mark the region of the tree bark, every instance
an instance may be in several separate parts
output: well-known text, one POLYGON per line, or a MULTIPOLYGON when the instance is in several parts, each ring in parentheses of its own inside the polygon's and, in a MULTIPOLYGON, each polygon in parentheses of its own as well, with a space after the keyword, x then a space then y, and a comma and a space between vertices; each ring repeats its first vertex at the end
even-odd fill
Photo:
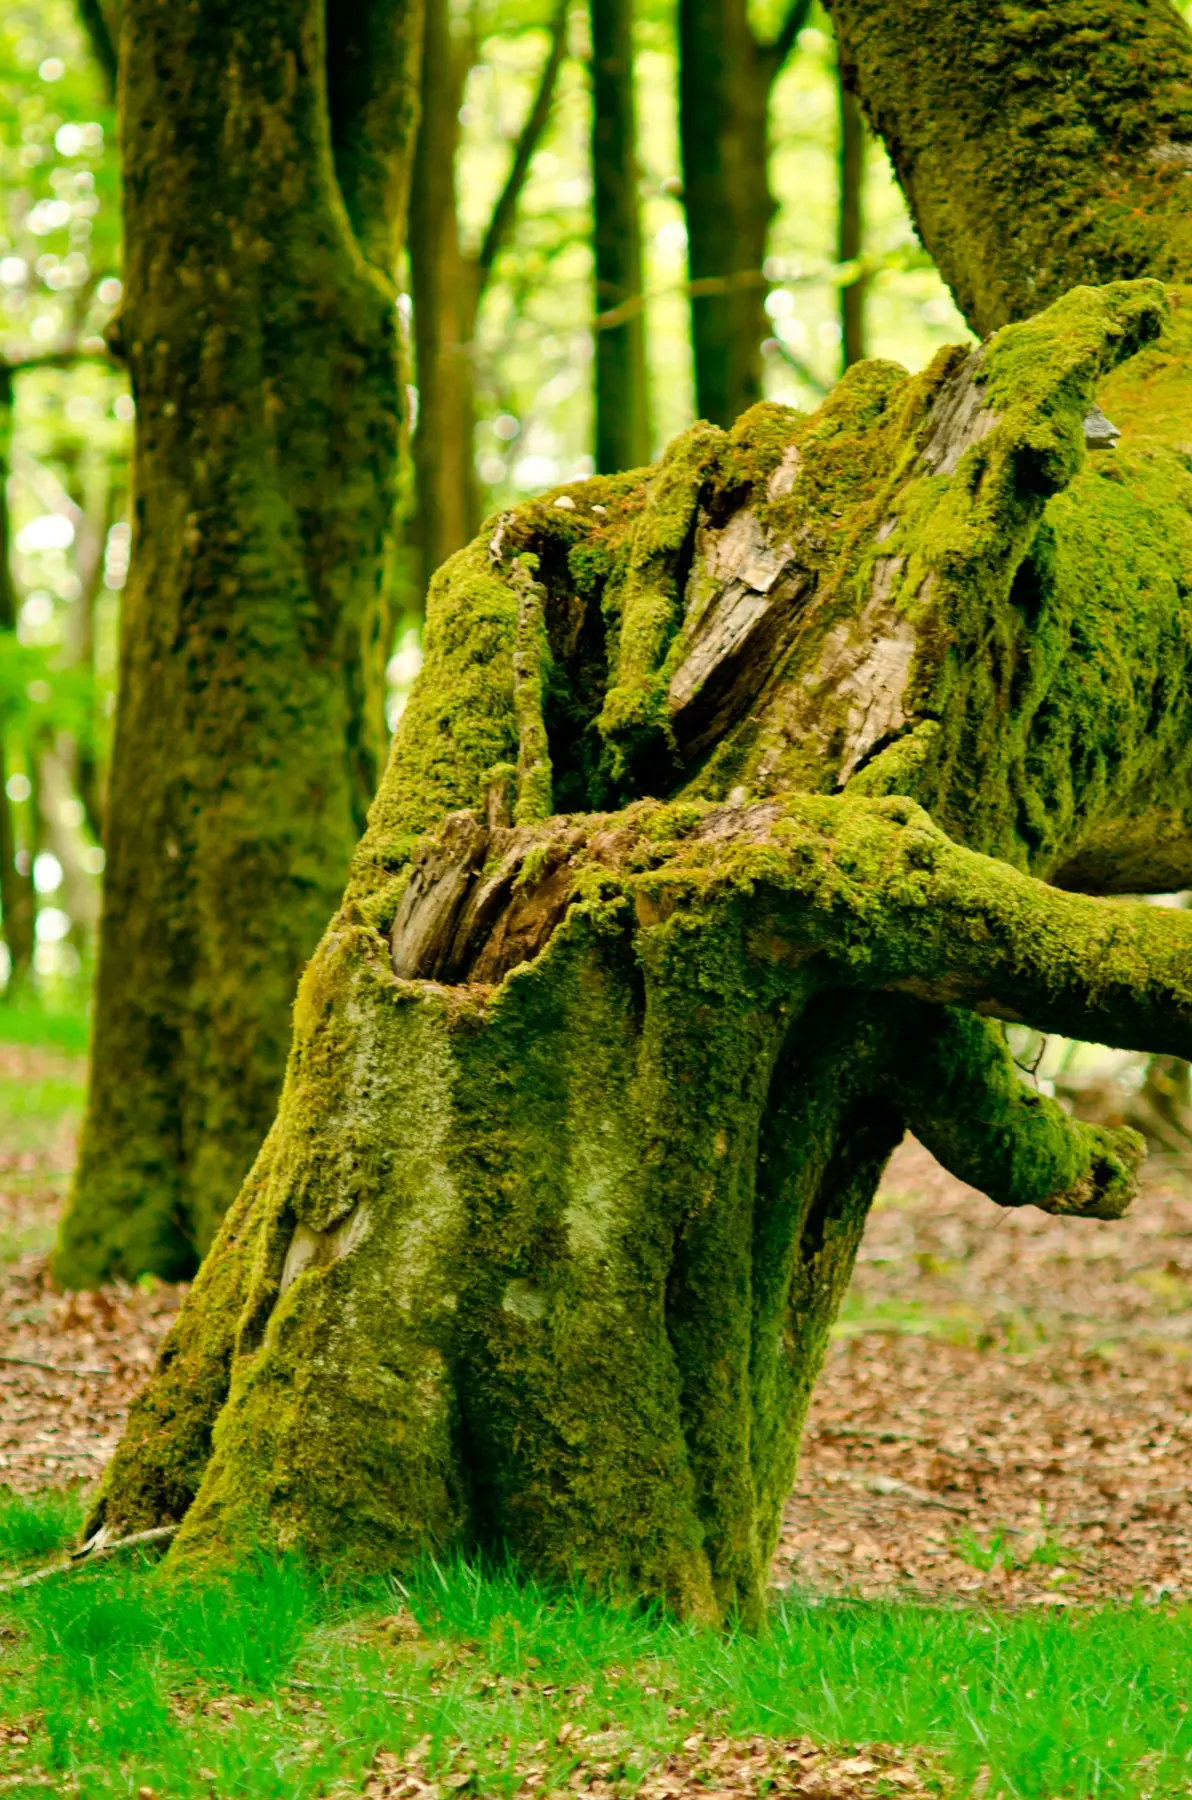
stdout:
POLYGON ((637 480, 598 479, 514 510, 442 570, 431 592, 424 670, 406 711, 344 901, 301 984, 287 1085, 273 1130, 182 1312, 107 1476, 91 1525, 115 1535, 181 1519, 171 1556, 183 1564, 224 1559, 259 1538, 373 1566, 400 1566, 424 1549, 506 1545, 533 1571, 637 1588, 698 1616, 756 1618, 806 1409, 884 1160, 908 1123, 949 1167, 999 1203, 1110 1221, 1129 1203, 1143 1146, 1136 1133, 1082 1124, 1017 1079, 999 1020, 1182 1057, 1192 1049, 1192 915, 1111 898, 1192 885, 1192 599, 1192 483, 1185 456, 1192 319, 1185 292, 1148 280, 1077 289, 974 350, 949 348, 916 377, 887 362, 858 363, 812 417, 762 404, 728 432, 700 424, 637 480))
POLYGON ((592 62, 592 105, 593 241, 597 311, 594 369, 595 389, 595 460, 602 474, 638 467, 647 462, 651 450, 649 419, 633 46, 634 0, 591 0, 592 62))
POLYGON ((424 583, 476 530, 473 458, 474 400, 471 360, 475 305, 470 293, 473 272, 461 256, 456 209, 455 166, 464 70, 451 31, 447 0, 426 0, 425 49, 422 71, 422 119, 413 166, 410 219, 410 252, 419 415, 413 442, 417 491, 417 533, 424 583))
POLYGON ((976 0, 825 0, 837 34, 846 82, 859 94, 874 128, 884 139, 919 231, 972 328, 982 335, 1035 311, 1075 285, 1148 275, 1181 282, 1192 265, 1192 230, 1185 173, 1192 165, 1192 40, 1176 8, 1164 0, 1051 0, 1048 5, 1018 8, 976 0))
MULTIPOLYGON (((859 107, 843 81, 839 79, 839 145, 838 162, 839 178, 837 255, 839 264, 858 263, 864 252, 864 192, 866 141, 864 121, 859 107)), ((840 317, 842 348, 842 367, 846 370, 866 356, 865 321, 866 280, 862 271, 840 287, 840 317)))
POLYGON ((107 99, 114 104, 116 97, 119 67, 117 44, 119 33, 119 8, 115 5, 104 6, 103 0, 77 0, 77 12, 103 80, 107 99))
POLYGON ((568 0, 559 0, 550 27, 550 44, 534 98, 514 148, 512 163, 475 257, 460 253, 455 167, 462 82, 452 46, 447 9, 440 0, 428 0, 422 86, 422 114, 413 172, 409 245, 414 303, 414 334, 419 386, 419 425, 414 441, 418 541, 424 582, 479 529, 480 511, 473 457, 475 422, 475 335, 479 308, 495 263, 514 226, 520 196, 534 154, 549 122, 558 76, 565 55, 568 0))
POLYGON ((393 502, 401 401, 391 268, 404 223, 405 177, 415 112, 420 20, 414 0, 396 8, 362 0, 327 12, 314 0, 276 0, 243 13, 212 0, 187 9, 127 0, 121 37, 126 253, 123 335, 139 415, 133 473, 134 551, 123 611, 120 682, 108 800, 107 861, 90 1097, 73 1199, 63 1227, 55 1268, 70 1286, 151 1270, 173 1277, 193 1270, 260 1144, 282 1080, 293 988, 340 884, 375 778, 383 731, 384 660, 389 646, 380 579, 393 502))
POLYGON ((768 231, 776 206, 768 183, 768 111, 772 87, 810 11, 808 0, 793 0, 780 35, 771 43, 759 43, 750 25, 745 0, 679 0, 679 121, 687 234, 697 411, 700 417, 727 428, 762 396, 761 345, 770 331, 763 304, 766 290, 763 268, 768 231))

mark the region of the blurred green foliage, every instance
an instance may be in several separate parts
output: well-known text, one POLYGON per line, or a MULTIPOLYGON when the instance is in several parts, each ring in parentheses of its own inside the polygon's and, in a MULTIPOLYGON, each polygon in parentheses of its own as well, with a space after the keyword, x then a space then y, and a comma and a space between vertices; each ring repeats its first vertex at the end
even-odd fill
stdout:
POLYGON ((0 619, 0 734, 9 818, 17 865, 49 903, 40 908, 34 966, 42 987, 78 978, 88 958, 98 903, 102 782, 114 702, 119 593, 127 566, 129 533, 124 511, 133 406, 123 374, 103 336, 120 303, 119 171, 114 111, 71 0, 11 0, 0 18, 0 356, 9 373, 0 437, 10 445, 4 490, 12 618, 0 619))

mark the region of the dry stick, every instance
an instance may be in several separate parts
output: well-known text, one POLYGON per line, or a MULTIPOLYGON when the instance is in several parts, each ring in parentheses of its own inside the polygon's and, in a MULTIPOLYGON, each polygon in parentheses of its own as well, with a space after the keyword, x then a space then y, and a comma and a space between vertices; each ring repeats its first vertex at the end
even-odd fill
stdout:
POLYGON ((109 1376, 113 1371, 104 1366, 73 1366, 59 1365, 36 1359, 0 1353, 0 1363, 33 1368, 49 1372, 81 1377, 92 1376, 109 1376))
POLYGON ((375 1689, 354 1685, 320 1682, 290 1677, 285 1679, 284 1685, 290 1688, 310 1692, 324 1692, 358 1694, 368 1697, 378 1697, 401 1703, 409 1702, 415 1696, 386 1689, 375 1689))
POLYGON ((74 1573, 98 1560, 144 1544, 163 1541, 172 1538, 180 1528, 177 1524, 153 1528, 124 1537, 90 1550, 78 1553, 69 1561, 48 1566, 22 1577, 0 1584, 0 1594, 28 1587, 56 1575, 74 1573))

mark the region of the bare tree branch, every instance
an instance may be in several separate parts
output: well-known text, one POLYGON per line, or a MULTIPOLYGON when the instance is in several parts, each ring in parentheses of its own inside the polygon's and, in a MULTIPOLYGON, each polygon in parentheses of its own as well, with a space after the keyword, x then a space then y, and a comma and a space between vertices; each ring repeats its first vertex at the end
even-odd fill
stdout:
POLYGON ((771 67, 771 80, 780 71, 794 47, 799 35, 806 23, 811 11, 811 0, 791 0, 788 12, 777 35, 771 42, 760 47, 763 55, 771 67))

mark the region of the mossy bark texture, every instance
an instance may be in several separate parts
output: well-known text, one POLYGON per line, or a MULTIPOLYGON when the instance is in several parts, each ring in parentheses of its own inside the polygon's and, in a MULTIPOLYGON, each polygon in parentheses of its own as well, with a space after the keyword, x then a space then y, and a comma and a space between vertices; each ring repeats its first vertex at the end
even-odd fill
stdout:
POLYGON ((1080 290, 974 351, 948 350, 918 377, 888 363, 859 363, 814 416, 763 404, 729 432, 698 426, 645 475, 599 478, 499 517, 440 573, 431 591, 424 670, 401 725, 344 900, 301 984, 288 1077, 275 1126, 193 1289, 107 1476, 91 1528, 111 1534, 180 1518, 173 1560, 218 1560, 254 1538, 364 1565, 398 1567, 428 1548, 507 1546, 531 1569, 654 1594, 693 1616, 756 1618, 808 1401, 883 1163, 908 1122, 946 1163, 1001 1204, 1115 1219, 1131 1199, 1142 1140, 1078 1123, 1018 1077, 1000 1019, 1178 1054, 1192 1050, 1192 916, 1102 896, 1191 880, 1192 479, 1183 450, 1192 366, 1192 296, 1145 281, 1080 290), (1088 451, 1086 421, 1097 398, 1123 432, 1115 451, 1088 451))
POLYGON ((998 0, 827 0, 846 75, 886 144, 919 229, 970 324, 981 335, 1038 310, 1074 286, 1142 275, 1184 281, 1192 268, 1192 37, 1172 0, 1052 0, 1034 5, 998 0))
POLYGON ((121 331, 138 411, 134 474, 134 556, 124 604, 119 695, 106 832, 107 862, 90 1099, 76 1184, 55 1264, 63 1282, 83 1286, 114 1275, 191 1273, 268 1131, 283 1074, 294 986, 340 889, 378 768, 387 632, 380 587, 401 425, 392 265, 403 231, 408 156, 416 108, 420 19, 417 2, 271 0, 245 9, 214 0, 126 0, 121 33, 127 289, 121 331))

